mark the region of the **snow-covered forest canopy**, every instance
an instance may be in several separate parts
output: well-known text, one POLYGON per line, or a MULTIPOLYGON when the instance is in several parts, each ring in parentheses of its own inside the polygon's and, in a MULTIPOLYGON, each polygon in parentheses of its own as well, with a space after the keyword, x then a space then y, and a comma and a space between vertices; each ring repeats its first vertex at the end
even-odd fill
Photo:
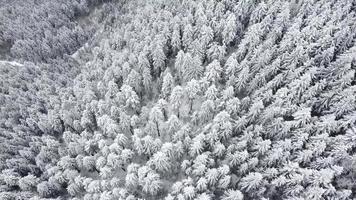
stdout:
POLYGON ((0 0, 0 200, 65 200, 220 200, 348 200, 356 197, 356 0, 351 0, 0 0))

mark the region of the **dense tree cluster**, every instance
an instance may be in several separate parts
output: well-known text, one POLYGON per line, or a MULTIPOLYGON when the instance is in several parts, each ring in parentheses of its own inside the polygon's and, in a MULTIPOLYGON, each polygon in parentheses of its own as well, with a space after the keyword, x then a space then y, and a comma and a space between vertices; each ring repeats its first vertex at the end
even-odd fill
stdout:
POLYGON ((36 62, 49 61, 60 58, 67 54, 72 54, 92 36, 95 27, 91 26, 85 26, 89 23, 80 19, 84 16, 88 15, 90 10, 102 3, 105 0, 75 0, 71 1, 61 0, 1 0, 0 5, 0 47, 4 49, 9 49, 9 55, 7 57, 36 62))
MULTIPOLYGON (((66 73, 64 68, 52 69, 32 64, 0 66, 0 151, 0 199, 81 199, 88 200, 135 199, 196 200, 291 199, 352 199, 356 197, 356 154, 356 80, 355 76, 356 62, 356 3, 351 0, 302 0, 298 1, 266 0, 220 0, 145 1, 134 0, 121 5, 121 12, 107 7, 109 18, 105 18, 105 26, 86 54, 90 59, 80 60, 80 72, 66 73)), ((69 58, 65 62, 70 69, 76 70, 75 64, 69 58)))

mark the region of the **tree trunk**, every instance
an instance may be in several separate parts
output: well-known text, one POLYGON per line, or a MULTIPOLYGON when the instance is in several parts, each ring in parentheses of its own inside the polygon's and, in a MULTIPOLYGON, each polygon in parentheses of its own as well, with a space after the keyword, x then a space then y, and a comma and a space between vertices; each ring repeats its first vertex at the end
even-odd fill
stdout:
POLYGON ((159 138, 160 136, 160 134, 158 122, 156 122, 156 126, 158 134, 159 138))
POLYGON ((96 116, 94 113, 92 113, 94 125, 94 129, 97 129, 98 128, 96 116))
POLYGON ((167 113, 165 109, 163 109, 163 114, 166 122, 168 119, 167 113))
POLYGON ((189 114, 193 113, 192 112, 193 106, 193 99, 191 99, 190 102, 189 114))
POLYGON ((133 128, 131 125, 130 128, 129 128, 132 135, 134 135, 133 128))

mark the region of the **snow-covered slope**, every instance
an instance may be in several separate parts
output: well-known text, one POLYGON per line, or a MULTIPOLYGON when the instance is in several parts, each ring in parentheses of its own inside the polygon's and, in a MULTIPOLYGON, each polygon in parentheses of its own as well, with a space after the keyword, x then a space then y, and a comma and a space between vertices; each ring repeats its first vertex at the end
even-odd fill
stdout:
POLYGON ((100 8, 102 12, 88 14, 89 18, 101 23, 83 23, 87 26, 94 26, 96 33, 63 60, 54 58, 53 63, 37 64, 0 61, 1 68, 0 107, 0 154, 0 199, 71 199, 99 200, 113 199, 181 200, 304 199, 355 199, 355 156, 356 88, 355 84, 356 56, 355 38, 356 23, 355 2, 351 0, 268 1, 250 0, 241 1, 227 0, 170 1, 146 0, 104 2, 100 8))

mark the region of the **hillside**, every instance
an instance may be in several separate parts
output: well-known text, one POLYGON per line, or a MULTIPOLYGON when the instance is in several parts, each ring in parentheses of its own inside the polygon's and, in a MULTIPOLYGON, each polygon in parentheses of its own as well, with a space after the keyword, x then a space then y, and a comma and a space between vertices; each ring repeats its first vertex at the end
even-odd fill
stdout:
POLYGON ((257 199, 284 200, 311 199, 344 200, 356 198, 356 126, 356 45, 356 2, 352 0, 265 0, 195 0, 165 0, 97 1, 91 0, 59 1, 16 1, 0 0, 0 63, 0 199, 36 199, 111 200, 117 199, 176 200, 241 200, 257 199))

